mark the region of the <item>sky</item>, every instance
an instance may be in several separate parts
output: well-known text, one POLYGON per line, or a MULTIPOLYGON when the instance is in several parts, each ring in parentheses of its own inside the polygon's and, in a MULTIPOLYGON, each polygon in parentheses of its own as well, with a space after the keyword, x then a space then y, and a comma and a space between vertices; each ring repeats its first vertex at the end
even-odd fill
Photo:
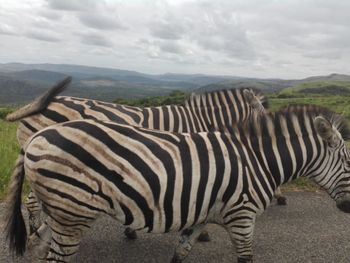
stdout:
POLYGON ((8 62, 74 64, 132 70, 153 74, 172 73, 195 73, 266 78, 298 78, 335 73, 350 74, 350 21, 349 17, 350 1, 345 0, 173 0, 0 0, 0 64, 8 62))

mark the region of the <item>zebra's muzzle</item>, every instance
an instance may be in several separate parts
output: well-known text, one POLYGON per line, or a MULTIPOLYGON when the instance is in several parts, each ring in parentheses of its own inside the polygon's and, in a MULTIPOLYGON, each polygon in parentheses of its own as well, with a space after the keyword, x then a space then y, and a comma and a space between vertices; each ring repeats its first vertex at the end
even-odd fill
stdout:
POLYGON ((338 199, 336 202, 337 207, 342 211, 346 213, 350 213, 350 194, 349 196, 348 194, 338 199))

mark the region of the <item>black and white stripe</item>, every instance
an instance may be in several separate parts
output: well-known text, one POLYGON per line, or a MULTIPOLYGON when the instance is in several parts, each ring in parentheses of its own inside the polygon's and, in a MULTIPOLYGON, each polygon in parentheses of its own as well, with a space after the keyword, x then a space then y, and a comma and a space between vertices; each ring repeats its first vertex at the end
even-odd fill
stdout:
MULTIPOLYGON (((298 106, 285 109, 275 114, 265 114, 253 121, 249 121, 225 132, 210 132, 183 134, 157 131, 117 124, 112 122, 88 120, 73 121, 49 127, 36 134, 27 145, 18 161, 18 167, 13 176, 10 203, 15 204, 10 212, 8 228, 12 247, 21 253, 23 243, 19 234, 25 229, 13 227, 21 218, 18 195, 24 174, 48 215, 45 225, 39 230, 44 233, 51 232, 50 247, 46 247, 48 261, 71 262, 76 254, 83 234, 100 214, 108 214, 121 223, 141 231, 161 233, 189 229, 182 239, 174 255, 173 262, 181 262, 187 255, 204 226, 208 223, 216 223, 225 227, 236 247, 239 262, 252 262, 252 245, 255 217, 269 205, 277 186, 301 176, 308 176, 327 190, 342 211, 350 213, 350 156, 343 139, 349 133, 340 127, 345 123, 341 117, 325 109, 317 107, 298 106)), ((30 242, 40 243, 40 236, 33 234, 30 242)))

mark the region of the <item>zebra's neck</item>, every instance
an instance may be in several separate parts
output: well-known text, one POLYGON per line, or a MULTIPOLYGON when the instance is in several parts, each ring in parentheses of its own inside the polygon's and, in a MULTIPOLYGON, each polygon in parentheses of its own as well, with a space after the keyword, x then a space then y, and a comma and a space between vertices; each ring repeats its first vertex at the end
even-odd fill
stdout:
POLYGON ((268 175, 272 180, 270 180, 273 189, 300 176, 308 176, 321 164, 325 157, 325 146, 323 141, 317 134, 313 121, 316 114, 313 112, 302 111, 297 113, 288 112, 273 114, 267 114, 260 118, 254 122, 250 122, 243 127, 238 127, 238 133, 241 138, 247 138, 245 142, 251 150, 256 160, 257 170, 261 173, 268 175))
POLYGON ((242 93, 244 89, 234 89, 232 90, 226 90, 211 92, 200 94, 195 95, 185 102, 185 107, 189 109, 198 119, 201 122, 204 129, 201 131, 207 131, 211 129, 216 128, 227 127, 239 122, 244 121, 251 116, 252 112, 251 108, 242 93))

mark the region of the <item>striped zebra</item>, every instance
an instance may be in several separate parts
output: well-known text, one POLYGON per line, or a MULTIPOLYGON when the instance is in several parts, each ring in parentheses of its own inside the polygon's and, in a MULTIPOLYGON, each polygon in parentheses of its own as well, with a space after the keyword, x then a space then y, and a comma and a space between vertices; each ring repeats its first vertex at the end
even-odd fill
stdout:
POLYGON ((189 229, 181 238, 171 262, 181 262, 188 255, 198 236, 207 223, 217 223, 225 228, 235 246, 238 262, 252 262, 252 242, 256 215, 264 211, 271 202, 275 188, 300 176, 307 176, 323 187, 336 202, 337 207, 344 212, 350 213, 350 154, 343 139, 349 138, 350 133, 343 118, 327 109, 314 106, 293 106, 274 113, 267 113, 252 121, 248 121, 224 132, 210 132, 183 134, 151 130, 104 121, 88 120, 78 120, 51 126, 35 134, 26 145, 18 158, 15 171, 11 179, 7 228, 10 249, 20 254, 24 252, 26 239, 23 218, 21 211, 21 192, 24 176, 28 180, 31 188, 40 201, 48 217, 38 231, 30 237, 28 247, 32 248, 33 262, 73 262, 82 237, 100 214, 107 214, 123 224, 139 231, 159 233, 189 229))
MULTIPOLYGON (((251 116, 255 112, 261 113, 267 105, 267 99, 258 91, 250 88, 240 89, 233 89, 203 93, 204 94, 194 94, 181 105, 171 105, 156 107, 149 107, 141 108, 109 103, 88 99, 77 98, 65 96, 54 97, 66 89, 72 79, 68 77, 55 85, 46 93, 37 99, 32 103, 7 116, 8 121, 20 120, 17 132, 17 137, 21 147, 36 132, 56 123, 80 119, 94 119, 112 121, 117 123, 143 127, 153 129, 180 132, 197 132, 208 131, 215 128, 231 126, 232 124, 244 121, 251 116)), ((27 199, 26 204, 29 212, 30 232, 32 233, 40 226, 42 222, 40 214, 41 210, 34 194, 30 193, 27 199)), ((275 196, 279 204, 286 204, 285 198, 278 188, 275 194, 275 196)), ((125 234, 132 239, 136 238, 136 233, 127 227, 125 234)), ((209 235, 205 232, 200 236, 200 240, 205 241, 209 240, 209 235)))

